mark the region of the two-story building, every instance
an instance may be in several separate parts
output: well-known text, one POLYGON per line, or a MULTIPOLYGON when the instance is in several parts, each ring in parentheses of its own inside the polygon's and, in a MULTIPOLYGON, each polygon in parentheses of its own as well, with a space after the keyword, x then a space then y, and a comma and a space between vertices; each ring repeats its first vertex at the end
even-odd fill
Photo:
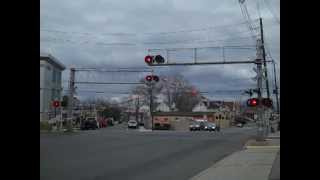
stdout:
POLYGON ((62 88, 62 82, 61 75, 62 77, 62 72, 65 68, 65 66, 56 59, 56 58, 49 54, 43 54, 45 53, 41 54, 40 55, 40 121, 47 120, 49 120, 52 116, 54 112, 54 108, 52 106, 52 102, 55 100, 61 100, 62 88))

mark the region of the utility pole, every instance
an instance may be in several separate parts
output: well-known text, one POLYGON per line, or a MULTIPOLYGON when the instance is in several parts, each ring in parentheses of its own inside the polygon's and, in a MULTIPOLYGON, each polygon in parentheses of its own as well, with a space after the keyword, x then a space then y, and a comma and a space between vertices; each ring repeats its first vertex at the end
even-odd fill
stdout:
POLYGON ((261 45, 263 58, 264 72, 266 86, 267 92, 267 97, 270 98, 269 84, 268 79, 267 67, 266 58, 265 48, 264 43, 263 28, 262 18, 259 18, 260 24, 260 31, 261 45))
POLYGON ((151 122, 151 126, 152 132, 154 128, 153 117, 153 83, 151 82, 149 87, 150 87, 149 91, 150 89, 150 108, 151 122))
POLYGON ((73 101, 75 86, 74 87, 75 83, 75 70, 76 69, 72 68, 70 70, 70 75, 69 88, 68 105, 68 114, 67 118, 68 116, 67 127, 67 131, 72 132, 73 130, 72 123, 73 113, 72 115, 73 105, 73 101))
POLYGON ((258 93, 257 91, 258 97, 258 102, 259 102, 257 107, 258 113, 258 124, 257 141, 263 141, 264 139, 264 127, 265 129, 263 118, 263 114, 262 95, 262 81, 263 77, 262 66, 262 57, 263 55, 262 40, 257 39, 257 57, 256 61, 257 65, 257 87, 258 93))
POLYGON ((136 106, 136 122, 140 122, 138 121, 139 113, 139 109, 140 105, 139 94, 137 99, 136 106))
POLYGON ((277 112, 279 115, 280 111, 280 108, 278 94, 278 87, 277 83, 276 68, 275 62, 273 59, 273 66, 274 72, 274 76, 275 90, 276 100, 277 108, 277 112))

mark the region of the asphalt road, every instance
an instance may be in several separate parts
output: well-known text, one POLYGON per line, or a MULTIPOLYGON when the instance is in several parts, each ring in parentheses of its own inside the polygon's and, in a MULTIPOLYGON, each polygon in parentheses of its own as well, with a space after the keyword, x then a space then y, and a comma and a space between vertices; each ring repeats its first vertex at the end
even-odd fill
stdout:
POLYGON ((257 132, 252 128, 233 128, 224 130, 219 133, 211 132, 180 132, 168 131, 140 132, 136 130, 127 130, 123 124, 112 128, 108 128, 92 131, 84 131, 70 135, 64 134, 40 134, 40 179, 43 180, 145 180, 182 180, 189 179, 210 166, 219 160, 235 151, 240 150, 247 139, 257 132))

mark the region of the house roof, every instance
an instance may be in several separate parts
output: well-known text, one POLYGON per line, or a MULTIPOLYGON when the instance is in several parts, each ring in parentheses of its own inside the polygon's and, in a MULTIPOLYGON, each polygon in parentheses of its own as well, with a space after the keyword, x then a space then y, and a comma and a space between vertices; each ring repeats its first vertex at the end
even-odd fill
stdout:
POLYGON ((44 53, 40 53, 40 61, 45 61, 49 62, 49 63, 54 65, 60 69, 63 70, 67 68, 53 56, 50 54, 44 53))
POLYGON ((234 106, 234 102, 223 102, 223 105, 227 106, 230 110, 232 110, 234 106))
POLYGON ((208 109, 217 109, 222 105, 220 101, 210 101, 208 105, 207 106, 208 109))

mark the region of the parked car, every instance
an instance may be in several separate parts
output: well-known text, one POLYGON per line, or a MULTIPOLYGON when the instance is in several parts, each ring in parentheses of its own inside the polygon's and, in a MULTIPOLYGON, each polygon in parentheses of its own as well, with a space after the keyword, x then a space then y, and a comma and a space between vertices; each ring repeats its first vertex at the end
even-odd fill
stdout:
POLYGON ((205 127, 206 132, 207 131, 211 131, 209 132, 214 131, 216 130, 216 125, 213 123, 207 123, 205 127))
POLYGON ((192 131, 200 131, 201 130, 200 123, 201 122, 196 122, 198 121, 191 123, 189 126, 189 130, 192 131))
POLYGON ((207 130, 205 128, 207 124, 207 122, 205 121, 199 121, 200 126, 200 130, 207 130))
POLYGON ((202 131, 207 130, 205 128, 208 122, 207 120, 203 119, 198 119, 194 122, 197 122, 195 123, 199 125, 199 129, 196 130, 204 130, 202 131))
POLYGON ((129 120, 128 123, 128 128, 132 128, 137 129, 138 127, 138 122, 134 120, 129 120))
POLYGON ((99 126, 99 124, 95 117, 89 117, 84 120, 86 121, 83 121, 80 127, 81 130, 87 130, 92 129, 94 130, 98 128, 99 126))

